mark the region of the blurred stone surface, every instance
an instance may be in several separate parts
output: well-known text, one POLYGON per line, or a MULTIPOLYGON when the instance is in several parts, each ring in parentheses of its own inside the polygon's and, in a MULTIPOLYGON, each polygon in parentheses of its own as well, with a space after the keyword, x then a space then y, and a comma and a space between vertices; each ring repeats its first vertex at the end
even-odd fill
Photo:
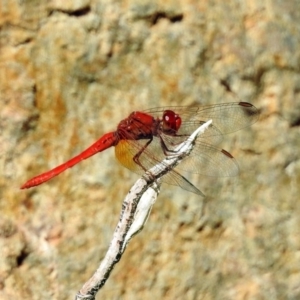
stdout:
POLYGON ((238 99, 251 102, 261 110, 260 120, 251 127, 225 137, 221 147, 231 152, 239 163, 241 171, 238 178, 191 177, 193 181, 208 197, 202 198, 175 187, 163 185, 161 194, 143 231, 133 239, 97 299, 252 299, 300 299, 300 8, 299 0, 262 2, 252 1, 98 1, 26 1, 2 0, 0 4, 0 163, 1 167, 0 186, 0 299, 71 299, 95 270, 105 253, 118 220, 123 198, 137 177, 118 164, 111 149, 87 160, 44 185, 27 191, 20 191, 19 186, 26 180, 63 162, 87 147, 104 133, 115 129, 118 122, 132 111, 158 106, 211 104, 232 101, 232 93, 238 99))

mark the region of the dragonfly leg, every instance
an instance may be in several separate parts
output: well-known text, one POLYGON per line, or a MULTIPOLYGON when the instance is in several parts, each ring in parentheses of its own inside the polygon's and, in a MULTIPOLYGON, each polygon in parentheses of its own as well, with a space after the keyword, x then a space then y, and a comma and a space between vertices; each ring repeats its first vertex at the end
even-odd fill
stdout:
MULTIPOLYGON (((138 153, 137 152, 133 158, 133 161, 138 165, 146 172, 147 172, 151 179, 152 178, 156 183, 156 179, 154 175, 149 172, 148 171, 139 160, 141 155, 151 142, 152 142, 153 138, 152 138, 147 141, 147 142, 141 149, 138 153)), ((145 179, 147 180, 146 177, 145 179)))
MULTIPOLYGON (((177 151, 170 149, 169 150, 165 142, 161 136, 159 136, 160 140, 161 147, 165 156, 168 156, 170 154, 176 154, 177 152, 177 151)), ((178 145, 174 145, 172 146, 176 146, 178 145)))
POLYGON ((139 159, 141 155, 151 142, 152 142, 153 138, 149 139, 145 145, 137 152, 133 158, 133 161, 138 165, 145 171, 147 171, 147 170, 142 164, 139 159))

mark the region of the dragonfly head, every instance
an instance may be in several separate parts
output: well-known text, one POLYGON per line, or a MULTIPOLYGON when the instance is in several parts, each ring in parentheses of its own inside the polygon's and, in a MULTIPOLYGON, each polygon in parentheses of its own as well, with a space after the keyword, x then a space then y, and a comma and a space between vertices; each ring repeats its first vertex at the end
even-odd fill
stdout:
POLYGON ((176 134, 179 129, 181 125, 181 120, 180 116, 173 111, 171 110, 165 110, 163 114, 162 125, 162 129, 164 133, 169 134, 176 134))

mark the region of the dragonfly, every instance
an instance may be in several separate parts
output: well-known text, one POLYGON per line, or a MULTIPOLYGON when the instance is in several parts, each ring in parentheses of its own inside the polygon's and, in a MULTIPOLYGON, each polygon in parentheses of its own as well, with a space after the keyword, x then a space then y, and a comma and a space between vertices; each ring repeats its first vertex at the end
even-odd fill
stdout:
POLYGON ((249 102, 232 102, 203 106, 176 106, 153 108, 143 111, 135 111, 119 123, 116 130, 105 134, 88 148, 76 156, 64 163, 46 172, 32 178, 22 185, 20 189, 27 189, 42 184, 84 160, 111 147, 115 146, 115 154, 120 163, 127 168, 139 174, 143 174, 147 170, 159 163, 170 154, 174 154, 176 147, 187 139, 193 131, 206 122, 212 119, 212 123, 206 131, 197 138, 192 151, 175 169, 169 171, 162 177, 162 181, 166 183, 179 186, 188 191, 204 196, 204 194, 179 172, 195 173, 202 175, 218 177, 236 176, 239 172, 238 164, 232 155, 224 149, 218 148, 219 143, 223 140, 224 135, 247 127, 256 122, 259 115, 258 109, 249 102))

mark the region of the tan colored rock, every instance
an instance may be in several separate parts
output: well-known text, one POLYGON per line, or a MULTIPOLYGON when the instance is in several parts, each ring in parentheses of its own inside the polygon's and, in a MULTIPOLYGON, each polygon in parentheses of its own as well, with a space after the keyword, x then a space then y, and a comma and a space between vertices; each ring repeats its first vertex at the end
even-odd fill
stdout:
POLYGON ((0 6, 0 167, 0 244, 0 299, 71 299, 97 267, 107 248, 118 220, 123 198, 137 177, 118 164, 111 149, 90 158, 45 184, 27 191, 19 191, 19 186, 28 179, 61 163, 83 150, 107 132, 115 129, 119 121, 133 111, 157 106, 210 104, 232 101, 250 101, 261 110, 261 118, 253 126, 226 136, 220 146, 234 155, 240 166, 240 176, 236 178, 191 177, 192 181, 208 196, 204 199, 175 187, 163 185, 161 194, 143 231, 132 240, 104 288, 99 292, 98 299, 275 299, 298 299, 300 295, 299 273, 300 219, 300 151, 299 127, 300 113, 300 80, 299 69, 300 47, 299 2, 177 1, 26 1, 2 0, 0 6), (1 235, 1 228, 15 228, 12 236, 1 235))

